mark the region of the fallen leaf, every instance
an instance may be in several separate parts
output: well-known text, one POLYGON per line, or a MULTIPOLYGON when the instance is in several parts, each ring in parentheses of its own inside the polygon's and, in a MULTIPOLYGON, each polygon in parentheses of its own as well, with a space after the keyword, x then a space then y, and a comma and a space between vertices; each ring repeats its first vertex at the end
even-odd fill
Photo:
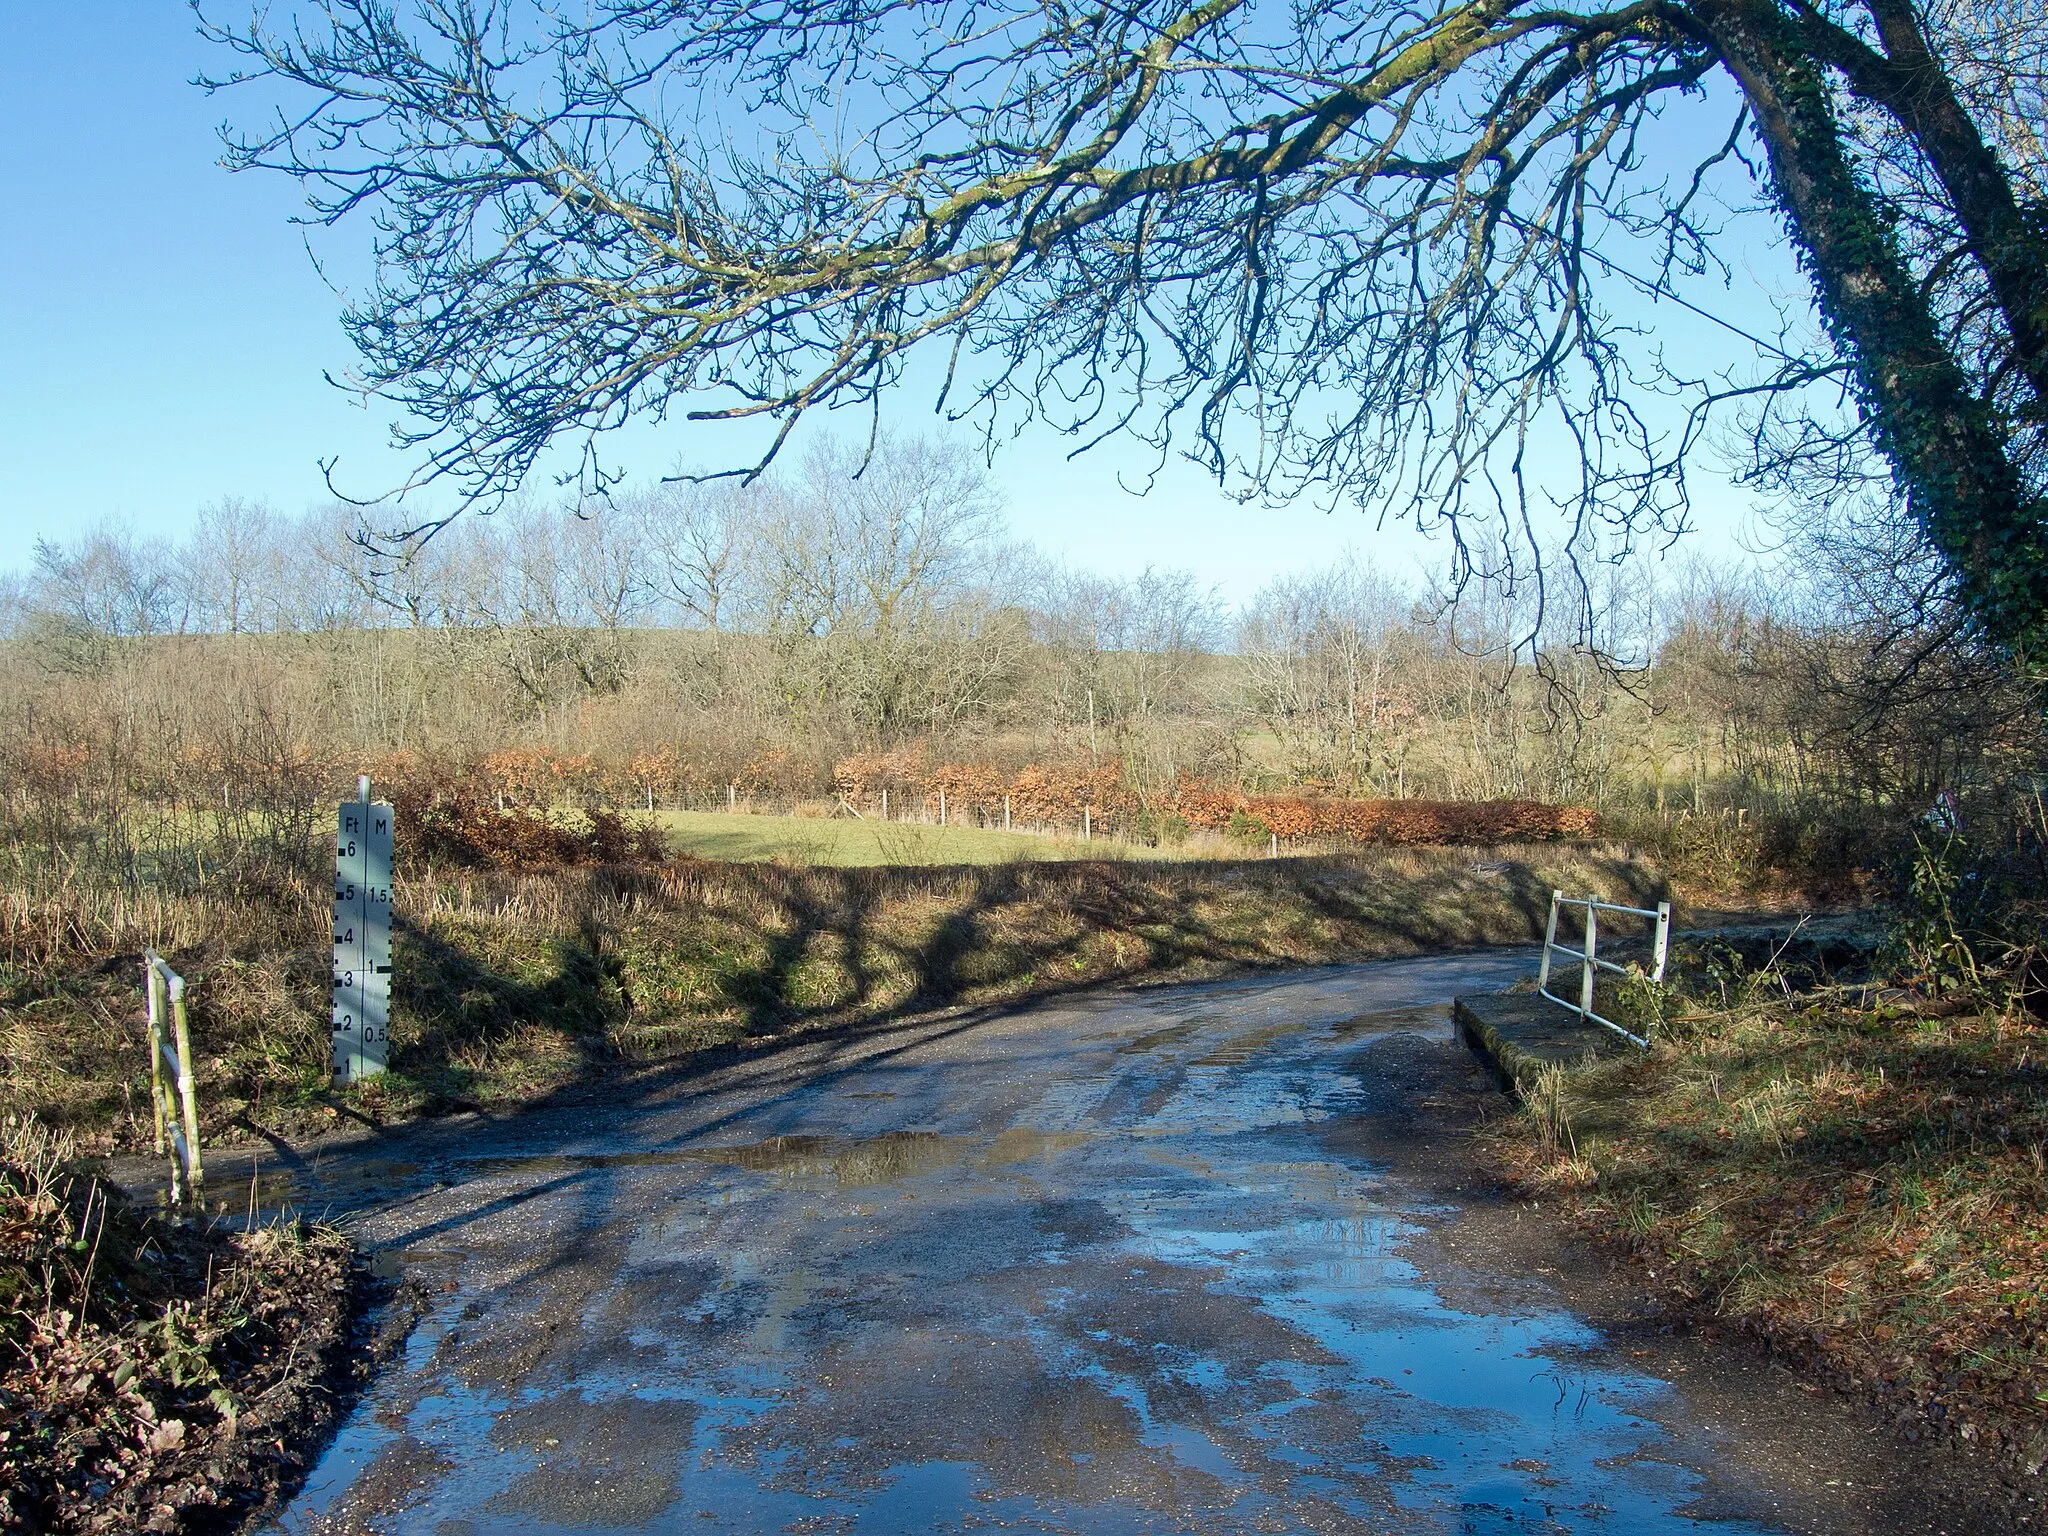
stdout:
POLYGON ((165 1452, 182 1447, 186 1433, 185 1421, 173 1418, 161 1422, 149 1439, 149 1448, 156 1452, 165 1452))

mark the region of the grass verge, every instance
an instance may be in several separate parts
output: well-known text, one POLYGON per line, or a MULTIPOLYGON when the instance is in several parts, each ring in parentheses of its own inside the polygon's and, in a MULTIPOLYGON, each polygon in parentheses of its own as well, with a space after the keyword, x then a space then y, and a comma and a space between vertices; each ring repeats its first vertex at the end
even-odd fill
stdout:
POLYGON ((676 848, 695 857, 726 862, 775 861, 807 866, 851 867, 998 864, 1011 862, 1132 859, 1155 861, 1199 856, 1198 852, 1142 847, 1102 838, 1092 840, 965 826, 868 819, 679 811, 659 811, 652 816, 676 848))
POLYGON ((138 953, 149 942, 189 979, 205 1139, 314 1130, 338 1112, 385 1120, 452 1106, 527 1103, 609 1064, 658 1061, 796 1030, 854 1027, 937 1007, 1007 1001, 1108 982, 1193 977, 1239 969, 1387 956, 1539 938, 1553 884, 1646 900, 1659 888, 1654 870, 1614 849, 1554 844, 1502 850, 1386 849, 1325 858, 1226 862, 1045 862, 939 868, 815 868, 678 861, 658 866, 571 868, 538 873, 416 872, 398 884, 392 1072, 338 1102, 326 1089, 329 892, 323 883, 212 888, 204 899, 173 906, 101 903, 50 925, 51 940, 0 967, 5 1106, 68 1127, 96 1152, 140 1145, 149 1127, 138 953))
POLYGON ((1911 1439, 1938 1433, 1987 1447, 2037 1473, 2048 1459, 2048 1094, 2048 1035, 2030 1020, 1860 989, 1824 989, 1794 996, 1765 976, 1708 1005, 1676 994, 1652 1000, 1664 1017, 1649 1052, 1545 1073, 1526 1093, 1523 1111, 1491 1133, 1512 1179, 1563 1200, 1583 1225, 1636 1255, 1653 1287, 1683 1313, 1749 1331, 1807 1371, 1885 1404, 1911 1439))
POLYGON ((0 1530, 67 1532, 193 1531, 232 1528, 267 1506, 301 1474, 301 1448, 327 1430, 337 1408, 332 1378, 344 1354, 357 1290, 351 1247, 331 1229, 289 1224, 233 1233, 178 1225, 129 1204, 118 1191, 76 1167, 69 1142, 24 1119, 10 1119, 0 1133, 0 1530))

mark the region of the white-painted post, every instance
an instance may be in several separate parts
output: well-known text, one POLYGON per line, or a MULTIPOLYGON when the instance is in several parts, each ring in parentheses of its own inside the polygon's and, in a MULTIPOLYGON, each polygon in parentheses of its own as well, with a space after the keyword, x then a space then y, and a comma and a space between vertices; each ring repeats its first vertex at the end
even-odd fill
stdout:
POLYGON ((881 819, 886 822, 889 818, 888 799, 888 790, 886 786, 881 789, 881 819))
POLYGON ((1562 897, 1562 891, 1553 888, 1539 973, 1539 992, 1547 991, 1548 982, 1551 966, 1552 950, 1555 943, 1560 904, 1562 897))
POLYGON ((186 1159, 185 1196, 196 1204, 203 1199, 203 1171, 199 1140, 195 1081, 192 1074, 193 1054, 190 1038, 185 981, 174 973, 168 979, 167 993, 170 1003, 178 1063, 177 1086, 182 1115, 186 1159))
POLYGON ((1092 817, 1090 808, 1084 806, 1083 817, 1083 837, 1084 841, 1092 840, 1092 817))
POLYGON ((1011 831, 1011 796, 1006 793, 1004 797, 1004 816, 1003 825, 1006 832, 1011 831))
POLYGON ((728 783, 728 815, 736 814, 736 783, 728 783))
POLYGON ((1277 837, 1277 833, 1269 833, 1269 858, 1277 859, 1278 854, 1277 837))
POLYGON ((151 1067, 151 1091, 154 1133, 154 1151, 159 1157, 165 1154, 166 1099, 161 1067, 162 1055, 162 1026, 165 1013, 162 978, 152 960, 145 959, 147 1017, 151 1067))
POLYGON ((1596 968, 1595 963, 1597 943, 1597 894, 1589 894, 1586 909, 1586 921, 1582 969, 1580 1010, 1583 1019, 1593 1013, 1596 968))
POLYGON ((945 790, 941 789, 939 793, 939 822, 942 827, 947 824, 947 803, 945 790))
MULTIPOLYGON (((185 1148, 180 1144, 181 1135, 171 1087, 167 1085, 162 1067, 168 1056, 164 1028, 166 1011, 164 978, 153 950, 146 953, 149 1046, 152 1064, 152 1090, 155 1124, 155 1150, 160 1155, 165 1154, 167 1128, 171 1144, 170 1201, 174 1207, 183 1205, 185 1148)), ((170 1082, 176 1081, 177 1063, 173 1060, 170 1082)))
POLYGON ((167 1141, 171 1164, 170 1199, 174 1207, 203 1199, 203 1168, 199 1142, 193 1060, 184 980, 151 949, 145 951, 149 1044, 152 1061, 152 1082, 157 1152, 165 1152, 167 1141))
POLYGON ((1656 934, 1654 944, 1654 966, 1651 980, 1661 983, 1667 962, 1670 930, 1671 904, 1668 900, 1658 903, 1656 934))

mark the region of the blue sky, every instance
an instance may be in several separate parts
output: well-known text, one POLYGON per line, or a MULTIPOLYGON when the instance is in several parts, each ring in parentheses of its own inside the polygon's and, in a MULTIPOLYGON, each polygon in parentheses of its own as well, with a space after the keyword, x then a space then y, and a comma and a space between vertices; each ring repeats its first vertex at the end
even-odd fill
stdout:
MULTIPOLYGON (((182 0, 106 0, 77 4, 16 2, 0 67, 0 128, 11 151, 11 208, 0 251, 0 571, 25 564, 35 541, 109 520, 154 533, 182 533, 197 506, 226 494, 265 499, 288 511, 326 500, 318 461, 338 457, 341 482, 368 490, 394 483, 406 466, 385 447, 389 408, 363 405, 322 377, 347 371, 353 356, 337 322, 343 292, 367 272, 367 228, 306 231, 290 221, 301 205, 295 186, 275 175, 231 175, 218 167, 217 124, 240 104, 205 96, 190 78, 222 63, 196 34, 182 0)), ((1273 575, 1323 562, 1351 543, 1399 570, 1435 564, 1437 548, 1402 530, 1378 534, 1368 516, 1301 505, 1277 509, 1240 506, 1190 467, 1175 465, 1142 497, 1116 483, 1143 475, 1143 452, 1110 448, 1069 464, 1049 434, 1031 433, 995 461, 1014 532, 1079 565, 1131 573, 1150 563, 1188 567, 1236 601, 1273 575)), ((640 474, 710 452, 677 426, 621 433, 610 456, 640 474)), ((1733 554, 1748 502, 1707 477, 1696 548, 1733 554)), ((1762 287, 1729 295, 1727 312, 1763 323, 1762 290, 1786 291, 1798 277, 1768 242, 1745 254, 1762 287)), ((1651 317, 1664 344, 1711 357, 1730 345, 1712 326, 1667 306, 1651 317)), ((930 424, 926 401, 905 399, 901 423, 914 430, 930 424)))

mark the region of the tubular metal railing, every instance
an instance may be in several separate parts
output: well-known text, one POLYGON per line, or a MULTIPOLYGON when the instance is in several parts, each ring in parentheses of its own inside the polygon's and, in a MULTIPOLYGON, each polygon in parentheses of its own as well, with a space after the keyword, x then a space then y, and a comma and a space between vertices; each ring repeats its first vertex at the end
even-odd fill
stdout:
POLYGON ((164 1156, 168 1138, 171 1168, 171 1204, 197 1204, 203 1195, 203 1175, 198 1132, 195 1088, 184 981, 153 949, 145 951, 147 1008, 156 1153, 164 1156), (167 1014, 170 1031, 166 1038, 167 1014))
POLYGON ((1539 977, 1539 995, 1578 1014, 1582 1020, 1598 1024, 1647 1049, 1647 1039, 1598 1014, 1594 1008, 1595 981, 1601 969, 1617 975, 1627 975, 1630 968, 1597 957, 1599 914, 1602 910, 1655 920, 1653 963, 1648 975, 1653 982, 1662 982, 1668 954, 1671 903, 1661 901, 1655 909, 1644 909, 1604 902, 1592 895, 1582 898, 1566 897, 1561 890, 1553 890, 1539 977), (1581 964, 1580 995, 1577 1003, 1557 996, 1548 990, 1553 952, 1573 956, 1581 964), (1582 946, 1577 950, 1556 943, 1560 909, 1568 905, 1585 909, 1585 926, 1582 946))

